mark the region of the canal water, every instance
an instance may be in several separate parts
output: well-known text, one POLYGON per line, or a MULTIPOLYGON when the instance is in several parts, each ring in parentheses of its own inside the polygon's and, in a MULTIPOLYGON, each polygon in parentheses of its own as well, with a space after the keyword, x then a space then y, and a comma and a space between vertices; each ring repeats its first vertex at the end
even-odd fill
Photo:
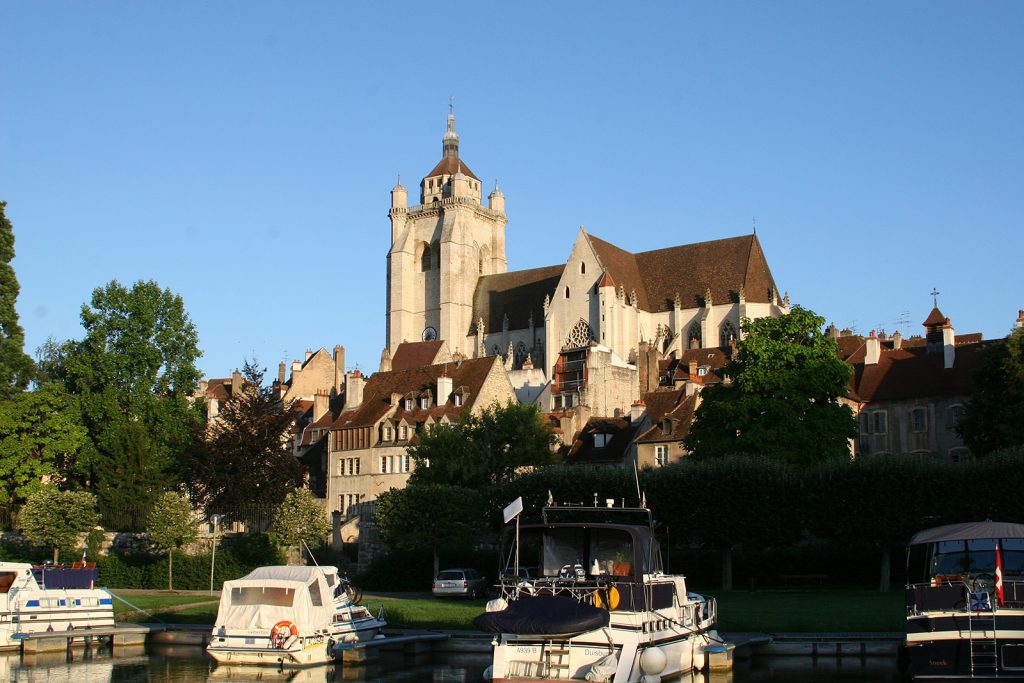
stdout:
MULTIPOLYGON (((273 668, 216 666, 198 646, 151 646, 119 651, 114 657, 109 649, 73 649, 67 652, 23 656, 15 653, 0 653, 0 683, 179 683, 250 682, 339 683, 343 681, 433 683, 482 683, 484 669, 489 665, 489 656, 448 654, 421 657, 383 656, 380 662, 366 666, 328 665, 299 670, 278 670, 273 668)), ((696 673, 683 678, 681 683, 895 683, 902 680, 897 674, 895 658, 885 657, 816 657, 763 657, 738 661, 734 672, 709 674, 696 673)))

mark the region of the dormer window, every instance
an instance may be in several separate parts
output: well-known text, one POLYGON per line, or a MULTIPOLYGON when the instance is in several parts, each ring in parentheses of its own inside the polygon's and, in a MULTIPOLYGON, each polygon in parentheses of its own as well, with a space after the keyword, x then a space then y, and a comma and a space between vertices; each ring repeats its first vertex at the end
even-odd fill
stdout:
POLYGON ((605 447, 610 440, 610 435, 606 433, 594 433, 594 448, 601 448, 605 447))
POLYGON ((393 432, 392 427, 389 425, 384 427, 383 434, 383 441, 388 442, 392 441, 393 437, 393 432))
POLYGON ((664 419, 662 425, 662 430, 665 435, 671 435, 673 432, 673 422, 669 419, 664 419))
POLYGON ((404 407, 406 411, 412 411, 413 409, 413 405, 414 403, 412 398, 406 398, 404 401, 404 407))
POLYGON ((401 425, 400 430, 400 440, 404 441, 408 440, 408 425, 401 425))
POLYGON ((456 393, 453 398, 454 400, 454 404, 456 407, 460 407, 463 405, 464 397, 462 393, 456 393))
POLYGON ((428 394, 420 398, 420 408, 425 410, 431 408, 431 398, 428 394))

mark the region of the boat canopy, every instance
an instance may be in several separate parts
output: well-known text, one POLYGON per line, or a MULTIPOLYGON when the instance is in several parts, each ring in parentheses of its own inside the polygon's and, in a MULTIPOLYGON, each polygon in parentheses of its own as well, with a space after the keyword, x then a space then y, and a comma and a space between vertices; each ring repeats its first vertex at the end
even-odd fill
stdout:
POLYGON ((1024 525, 987 520, 985 521, 954 524, 937 527, 920 531, 912 536, 908 545, 928 544, 949 541, 964 541, 976 539, 991 539, 1024 538, 1024 525))
POLYGON ((336 584, 337 570, 333 567, 270 566, 258 568, 241 579, 224 582, 215 626, 230 629, 270 629, 280 621, 290 621, 303 632, 325 628, 330 624, 333 616, 333 590, 328 581, 328 576, 336 584))

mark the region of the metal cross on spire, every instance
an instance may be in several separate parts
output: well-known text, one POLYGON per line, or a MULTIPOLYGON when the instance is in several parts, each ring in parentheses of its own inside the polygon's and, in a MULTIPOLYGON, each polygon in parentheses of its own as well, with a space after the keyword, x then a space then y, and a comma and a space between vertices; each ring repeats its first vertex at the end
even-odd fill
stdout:
POLYGON ((937 308, 937 297, 940 293, 934 286, 933 289, 930 293, 933 297, 933 307, 937 308))
POLYGON ((454 104, 454 97, 452 94, 449 98, 449 104, 450 114, 453 114, 454 104))

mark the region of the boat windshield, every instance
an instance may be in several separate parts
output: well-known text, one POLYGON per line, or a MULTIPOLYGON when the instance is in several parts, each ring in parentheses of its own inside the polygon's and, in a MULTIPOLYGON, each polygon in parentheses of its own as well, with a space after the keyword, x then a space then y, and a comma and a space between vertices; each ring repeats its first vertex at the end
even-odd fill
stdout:
POLYGON ((250 605, 262 605, 288 607, 293 606, 296 593, 294 589, 282 587, 251 586, 253 587, 232 587, 231 592, 231 602, 233 606, 250 605))
MULTIPOLYGON (((638 554, 634 553, 634 537, 629 531, 619 528, 567 526, 524 531, 520 536, 520 567, 536 567, 535 574, 540 577, 565 577, 578 578, 598 576, 634 576, 638 568, 641 573, 648 573, 649 542, 644 536, 637 541, 643 545, 638 554), (640 567, 633 566, 639 560, 640 567)), ((504 554, 507 560, 505 576, 513 576, 514 553, 510 550, 504 554)), ((660 562, 654 557, 654 571, 660 570, 660 562)))
POLYGON ((17 577, 17 572, 0 572, 0 594, 7 594, 17 577))
POLYGON ((933 545, 929 571, 929 579, 940 577, 946 578, 970 576, 980 574, 994 574, 996 566, 995 549, 998 540, 1000 549, 1003 580, 1019 579, 1024 580, 1024 539, 1018 538, 1009 539, 979 539, 947 541, 941 541, 933 545))

